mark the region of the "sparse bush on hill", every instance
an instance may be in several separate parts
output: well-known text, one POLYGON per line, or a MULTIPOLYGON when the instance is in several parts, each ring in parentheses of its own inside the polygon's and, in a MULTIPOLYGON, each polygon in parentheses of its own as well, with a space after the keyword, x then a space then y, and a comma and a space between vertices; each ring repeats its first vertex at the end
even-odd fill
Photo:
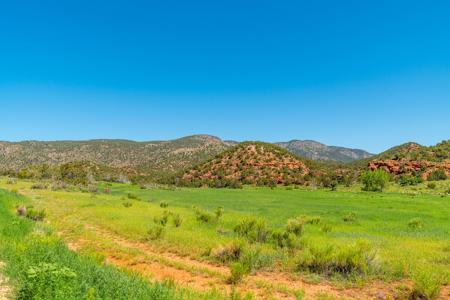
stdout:
POLYGON ((403 175, 399 177, 398 181, 401 186, 414 186, 423 182, 423 179, 419 176, 415 176, 403 175))
POLYGON ((361 178, 363 185, 363 190, 366 191, 381 192, 387 185, 389 181, 389 174, 385 171, 381 169, 374 171, 369 171, 363 174, 361 178))
POLYGON ((428 181, 433 181, 446 180, 447 178, 447 176, 444 170, 440 169, 438 169, 431 172, 428 177, 428 181))
POLYGON ((431 182, 427 184, 427 188, 432 189, 436 189, 437 185, 435 184, 437 183, 431 182))

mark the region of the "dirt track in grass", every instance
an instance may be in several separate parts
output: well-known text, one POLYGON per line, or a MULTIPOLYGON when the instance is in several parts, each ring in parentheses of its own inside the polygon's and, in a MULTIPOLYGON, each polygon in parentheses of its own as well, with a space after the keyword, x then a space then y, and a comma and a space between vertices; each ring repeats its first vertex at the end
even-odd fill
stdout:
MULTIPOLYGON (((201 261, 169 252, 163 252, 154 249, 149 242, 142 242, 130 240, 106 229, 91 225, 85 225, 86 232, 103 240, 107 240, 110 246, 100 245, 100 243, 93 245, 91 240, 68 240, 70 247, 75 250, 81 249, 89 244, 99 249, 105 254, 107 262, 126 269, 134 271, 151 280, 172 280, 180 286, 202 291, 215 289, 221 291, 232 291, 232 286, 226 282, 230 273, 228 268, 205 261, 201 261)), ((389 285, 383 282, 373 282, 361 287, 341 288, 326 282, 314 284, 308 283, 293 274, 272 271, 268 272, 260 272, 246 277, 243 282, 237 285, 236 289, 243 294, 250 292, 254 294, 257 299, 295 299, 295 292, 303 290, 305 294, 304 299, 316 299, 317 295, 324 294, 340 299, 394 299, 395 287, 403 283, 397 283, 389 285)), ((442 299, 446 299, 444 293, 442 299)))

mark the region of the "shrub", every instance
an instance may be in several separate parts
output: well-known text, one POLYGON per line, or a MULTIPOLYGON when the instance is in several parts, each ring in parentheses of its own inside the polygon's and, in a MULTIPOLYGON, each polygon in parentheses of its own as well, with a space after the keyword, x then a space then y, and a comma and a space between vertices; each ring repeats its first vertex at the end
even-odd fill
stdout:
POLYGON ((423 182, 423 179, 419 176, 412 176, 402 175, 399 179, 399 184, 402 186, 409 186, 407 185, 413 186, 423 182))
POLYGON ((235 226, 234 231, 238 236, 246 238, 248 241, 261 243, 266 242, 270 234, 270 230, 268 229, 266 221, 262 219, 250 218, 246 218, 242 220, 235 226))
POLYGON ((338 186, 338 182, 336 180, 332 180, 330 183, 330 187, 331 191, 336 191, 338 186))
POLYGON ((160 203, 160 207, 162 208, 166 208, 170 205, 165 201, 161 201, 160 203))
POLYGON ((219 261, 223 263, 231 262, 232 261, 236 261, 240 259, 242 252, 243 254, 244 244, 240 241, 235 240, 230 243, 229 244, 224 246, 220 246, 212 250, 210 256, 219 261))
POLYGON ((150 240, 156 240, 162 237, 165 231, 165 228, 161 225, 157 225, 155 226, 150 228, 147 233, 147 239, 150 240))
POLYGON ((182 217, 178 214, 173 214, 172 216, 172 220, 175 227, 177 228, 181 226, 183 221, 182 217))
POLYGON ((437 185, 435 184, 437 183, 431 182, 427 184, 427 188, 432 189, 436 189, 437 185))
POLYGON ((129 208, 132 207, 133 203, 128 201, 124 202, 122 204, 125 208, 129 208))
POLYGON ((431 172, 428 177, 428 181, 433 181, 446 180, 447 178, 447 176, 444 170, 440 169, 438 169, 431 172))
POLYGON ((328 224, 325 224, 321 227, 321 231, 325 233, 331 232, 332 230, 332 226, 328 224))
POLYGON ((305 222, 303 218, 297 218, 295 219, 289 219, 286 226, 286 232, 296 234, 294 235, 299 236, 302 234, 304 225, 305 222))
POLYGON ((20 206, 16 208, 16 214, 19 216, 25 217, 27 214, 27 208, 24 206, 20 206))
POLYGON ((199 221, 205 223, 209 223, 213 221, 215 219, 213 214, 209 213, 208 211, 197 208, 196 208, 195 212, 197 221, 199 221))
POLYGON ((410 220, 409 219, 408 226, 409 228, 415 230, 421 229, 423 227, 423 223, 421 219, 419 218, 414 218, 410 220))
POLYGON ((38 190, 47 189, 47 186, 45 184, 41 183, 34 183, 31 187, 31 189, 38 190))
POLYGON ((430 300, 437 299, 439 295, 440 291, 441 281, 439 277, 434 273, 432 269, 424 269, 415 272, 412 276, 413 285, 413 289, 409 295, 409 299, 423 299, 430 300))
POLYGON ((374 258, 375 254, 367 243, 360 241, 352 245, 341 246, 339 247, 329 244, 324 244, 318 243, 314 244, 310 244, 301 252, 297 258, 297 266, 300 271, 306 270, 311 272, 329 276, 336 274, 347 276, 354 275, 365 275, 369 273, 373 266, 374 258))
POLYGON ((295 234, 284 231, 273 231, 271 235, 272 241, 274 242, 277 247, 282 248, 293 249, 297 248, 298 244, 298 240, 296 235, 295 234))
POLYGON ((356 214, 354 212, 350 212, 348 213, 343 217, 343 221, 346 222, 355 222, 357 218, 356 214))
POLYGON ((215 212, 216 219, 218 220, 223 216, 224 212, 224 208, 222 207, 218 207, 215 212))
POLYGON ((93 185, 91 185, 88 187, 88 191, 91 193, 98 193, 98 189, 97 186, 93 185))
POLYGON ((169 213, 165 211, 162 215, 163 216, 158 217, 154 217, 154 223, 156 224, 164 227, 167 224, 169 216, 169 213))
POLYGON ((236 284, 242 281, 245 276, 246 275, 250 272, 249 271, 246 266, 239 262, 236 262, 230 265, 230 270, 231 276, 230 274, 229 282, 232 284, 236 284))
POLYGON ((389 181, 389 174, 385 171, 381 169, 379 169, 375 171, 369 171, 363 174, 361 178, 363 185, 363 190, 366 191, 372 191, 376 192, 377 191, 381 192, 385 188, 389 181))
POLYGON ((317 225, 320 224, 321 220, 321 217, 319 216, 315 216, 311 217, 303 217, 305 224, 317 225))
POLYGON ((246 248, 241 255, 240 261, 249 271, 251 273, 273 264, 273 255, 263 251, 260 247, 254 247, 250 248, 246 248))
POLYGON ((136 200, 140 200, 138 196, 132 193, 128 193, 127 195, 128 199, 136 200))
POLYGON ((35 209, 31 207, 28 207, 26 211, 26 217, 34 221, 43 221, 46 216, 46 213, 44 209, 38 210, 35 209))
POLYGON ((26 279, 25 283, 18 292, 18 299, 50 299, 55 296, 55 291, 62 290, 66 290, 71 287, 66 283, 77 277, 76 273, 67 267, 63 267, 50 263, 41 263, 35 266, 31 266, 26 272, 26 279), (40 297, 36 297, 38 294, 40 297))

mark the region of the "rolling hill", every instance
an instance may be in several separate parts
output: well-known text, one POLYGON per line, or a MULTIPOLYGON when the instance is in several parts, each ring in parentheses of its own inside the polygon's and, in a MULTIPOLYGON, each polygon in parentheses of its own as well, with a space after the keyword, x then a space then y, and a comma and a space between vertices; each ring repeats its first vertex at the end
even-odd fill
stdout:
POLYGON ((198 165, 192 169, 185 172, 181 177, 184 185, 200 186, 204 185, 217 187, 221 187, 246 184, 270 185, 281 184, 304 183, 304 178, 310 171, 307 163, 284 149, 272 144, 260 142, 245 142, 239 144, 231 149, 222 153, 213 159, 205 163, 198 165))
POLYGON ((446 140, 434 146, 427 147, 411 142, 392 148, 372 158, 368 161, 361 161, 360 163, 366 162, 370 170, 383 169, 388 172, 395 175, 400 175, 419 176, 424 179, 428 179, 431 173, 437 170, 441 170, 448 176, 450 176, 450 140, 446 140))
POLYGON ((205 135, 194 135, 170 141, 137 142, 126 140, 103 140, 42 142, 38 141, 12 142, 0 142, 0 170, 19 170, 28 166, 46 164, 50 166, 54 166, 76 161, 87 161, 132 173, 144 175, 154 175, 164 173, 173 173, 197 164, 211 158, 229 148, 233 143, 223 141, 216 137, 205 135))

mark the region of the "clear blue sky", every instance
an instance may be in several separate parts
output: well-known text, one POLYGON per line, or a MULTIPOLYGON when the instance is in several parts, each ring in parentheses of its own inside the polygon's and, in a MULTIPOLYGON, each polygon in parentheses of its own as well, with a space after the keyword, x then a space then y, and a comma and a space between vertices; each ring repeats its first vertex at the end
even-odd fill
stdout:
POLYGON ((450 138, 450 1, 243 1, 169 1, 45 1, 16 1, 0 2, 0 140, 118 138, 141 140, 168 139, 196 133, 209 133, 226 139, 278 141, 294 139, 313 139, 329 144, 363 148, 376 153, 397 144, 412 140, 428 145, 450 138))

